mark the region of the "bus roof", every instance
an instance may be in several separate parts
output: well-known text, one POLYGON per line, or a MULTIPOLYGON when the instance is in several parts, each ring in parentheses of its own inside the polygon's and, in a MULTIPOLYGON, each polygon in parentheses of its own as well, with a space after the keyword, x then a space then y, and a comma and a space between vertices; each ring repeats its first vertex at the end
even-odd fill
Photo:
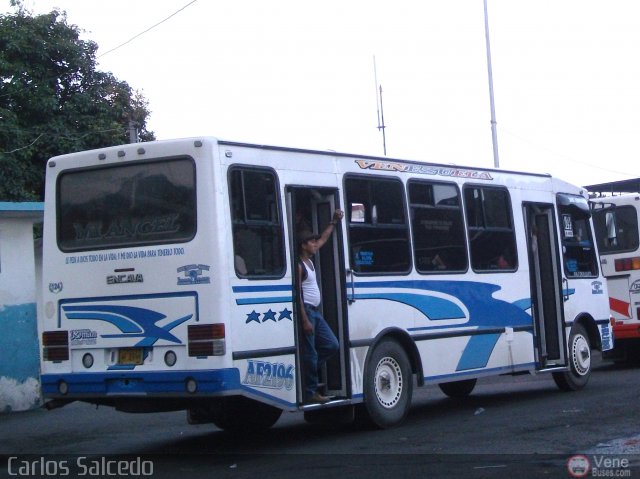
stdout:
POLYGON ((612 194, 610 195, 625 193, 640 193, 640 178, 635 178, 633 179, 629 179, 586 186, 583 187, 592 195, 601 194, 612 194))
POLYGON ((293 152, 339 158, 361 159, 379 162, 398 163, 413 165, 431 166, 441 168, 460 168, 482 172, 492 172, 497 174, 518 175, 527 177, 545 178, 559 180, 548 173, 539 173, 482 167, 460 163, 444 163, 388 157, 341 152, 330 150, 320 150, 299 148, 278 146, 254 143, 225 140, 210 136, 201 136, 159 140, 148 142, 117 145, 79 152, 61 155, 51 158, 50 161, 56 161, 66 157, 73 157, 79 154, 95 153, 96 157, 110 151, 134 148, 144 151, 145 146, 186 142, 192 142, 196 143, 205 141, 216 142, 222 146, 237 147, 272 151, 293 152))
POLYGON ((457 163, 443 163, 388 157, 341 152, 330 150, 318 150, 299 148, 287 147, 239 142, 218 139, 219 145, 253 148, 277 151, 295 152, 328 156, 361 159, 367 159, 385 162, 397 162, 420 165, 428 165, 449 168, 461 168, 500 173, 515 174, 548 178, 553 176, 546 173, 538 173, 509 170, 481 167, 457 163))

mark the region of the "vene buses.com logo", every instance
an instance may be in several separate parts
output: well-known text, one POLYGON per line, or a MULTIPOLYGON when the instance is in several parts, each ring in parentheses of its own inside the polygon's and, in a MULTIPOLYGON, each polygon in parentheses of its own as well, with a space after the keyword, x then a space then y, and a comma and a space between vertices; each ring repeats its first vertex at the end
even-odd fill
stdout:
POLYGON ((576 478, 582 478, 587 476, 591 468, 590 461, 586 456, 582 455, 574 455, 568 459, 567 464, 567 469, 570 476, 576 478))

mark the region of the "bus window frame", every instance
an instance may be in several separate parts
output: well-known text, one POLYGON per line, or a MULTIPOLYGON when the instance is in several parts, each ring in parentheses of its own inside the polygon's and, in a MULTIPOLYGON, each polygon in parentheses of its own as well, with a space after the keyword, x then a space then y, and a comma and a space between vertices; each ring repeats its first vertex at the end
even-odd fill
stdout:
MULTIPOLYGON (((469 272, 470 262, 470 258, 467 237, 467 228, 462 195, 460 185, 454 182, 439 181, 414 177, 407 181, 407 199, 410 220, 411 236, 411 244, 414 262, 414 267, 416 272, 421 275, 463 274, 469 272), (438 210, 459 211, 459 217, 461 224, 462 244, 465 266, 463 269, 437 269, 427 270, 419 268, 417 263, 418 259, 416 252, 415 230, 413 224, 413 205, 417 205, 418 208, 428 210, 438 210), (430 205, 412 203, 411 198, 411 189, 414 184, 428 185, 430 186, 439 185, 452 187, 455 189, 458 201, 458 206, 438 205, 430 205)), ((439 256, 438 252, 435 256, 439 256)))
MULTIPOLYGON (((518 245, 517 230, 514 219, 513 204, 509 188, 504 185, 491 185, 472 183, 467 183, 462 186, 462 198, 464 205, 465 223, 468 246, 468 257, 471 270, 478 274, 514 273, 518 271, 519 267, 518 245), (469 206, 466 197, 466 190, 474 190, 472 189, 503 191, 506 193, 507 205, 507 218, 509 222, 509 227, 487 227, 485 223, 482 227, 469 225, 469 206), (511 245, 513 249, 512 255, 514 264, 507 268, 494 267, 482 268, 478 268, 474 265, 474 261, 472 243, 472 233, 479 230, 500 233, 505 233, 509 232, 512 240, 511 245)), ((485 204, 483 199, 482 204, 482 217, 483 223, 486 222, 485 204)))
MULTIPOLYGON (((283 209, 280 186, 280 180, 276 170, 270 167, 252 164, 236 163, 228 166, 227 171, 227 197, 231 242, 234 258, 234 273, 238 278, 252 280, 266 280, 281 279, 287 274, 288 266, 286 251, 283 215, 283 209), (235 259, 240 256, 236 250, 234 214, 232 202, 232 178, 234 171, 239 171, 243 172, 248 170, 256 172, 269 172, 274 180, 274 193, 277 211, 275 216, 278 222, 275 226, 279 229, 280 239, 281 258, 282 264, 278 273, 270 274, 243 274, 238 271, 238 265, 235 259)), ((267 221, 249 219, 245 217, 245 226, 252 227, 268 226, 272 224, 267 221)), ((246 215, 246 208, 245 197, 243 197, 244 214, 246 215)))
MULTIPOLYGON (((407 193, 405 184, 401 178, 395 176, 383 175, 368 175, 353 173, 345 173, 342 179, 345 201, 347 234, 348 240, 348 255, 350 268, 354 275, 359 276, 405 276, 411 274, 413 270, 413 260, 412 241, 410 223, 407 200, 407 193), (355 259, 353 254, 353 239, 352 232, 354 228, 358 230, 395 229, 406 231, 406 237, 404 240, 407 250, 407 268, 404 270, 390 271, 359 271, 360 265, 355 265, 355 259), (399 184, 400 188, 400 198, 403 209, 403 223, 396 225, 392 223, 382 223, 374 222, 369 216, 373 213, 365 210, 363 221, 351 221, 351 210, 352 204, 363 205, 358 201, 351 203, 349 196, 349 189, 346 184, 351 180, 357 180, 369 182, 369 186, 372 182, 391 182, 399 184)), ((372 210, 374 205, 370 205, 372 210)))

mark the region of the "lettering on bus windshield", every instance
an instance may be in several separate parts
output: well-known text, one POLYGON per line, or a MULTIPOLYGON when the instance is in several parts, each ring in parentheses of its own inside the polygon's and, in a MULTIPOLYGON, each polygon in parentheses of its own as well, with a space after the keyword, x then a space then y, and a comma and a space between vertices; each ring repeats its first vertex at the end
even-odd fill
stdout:
POLYGON ((180 229, 180 225, 178 221, 178 214, 168 214, 154 217, 114 219, 105 229, 103 222, 99 221, 90 222, 85 225, 78 223, 73 223, 76 241, 81 241, 101 239, 135 239, 159 233, 177 233, 180 229))

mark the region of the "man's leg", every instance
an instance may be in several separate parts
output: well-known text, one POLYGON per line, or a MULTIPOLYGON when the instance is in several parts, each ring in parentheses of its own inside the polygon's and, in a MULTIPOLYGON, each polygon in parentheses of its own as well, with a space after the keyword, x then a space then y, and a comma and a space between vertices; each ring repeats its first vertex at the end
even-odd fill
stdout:
POLYGON ((318 354, 315 347, 316 337, 317 312, 305 307, 306 314, 314 329, 314 333, 310 335, 303 333, 304 339, 303 355, 304 369, 303 373, 305 393, 305 401, 316 392, 318 385, 318 376, 317 372, 318 358, 318 354))
POLYGON ((319 313, 314 324, 315 344, 315 348, 317 352, 317 363, 319 367, 326 362, 328 358, 329 358, 338 352, 339 348, 338 340, 324 318, 319 313))

